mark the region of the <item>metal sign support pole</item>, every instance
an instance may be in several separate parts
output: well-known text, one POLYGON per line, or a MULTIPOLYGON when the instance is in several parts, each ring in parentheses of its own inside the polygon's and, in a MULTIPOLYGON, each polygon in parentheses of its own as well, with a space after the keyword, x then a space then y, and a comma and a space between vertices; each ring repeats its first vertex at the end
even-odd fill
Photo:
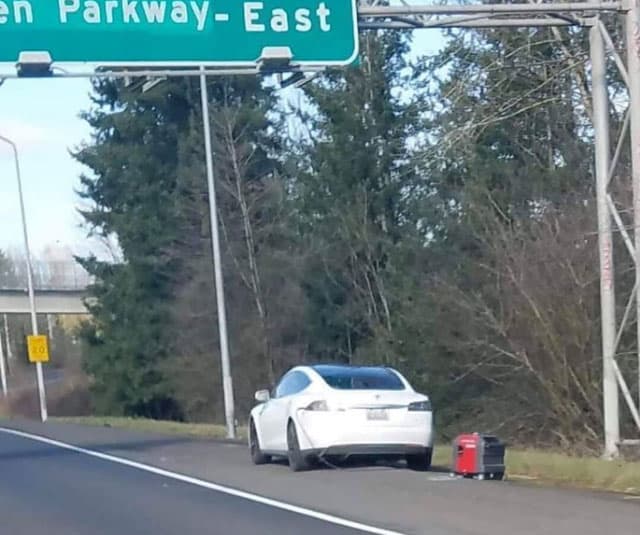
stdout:
POLYGON ((201 100, 205 148, 205 156, 207 177, 211 233, 214 267, 220 345, 225 415, 228 438, 235 439, 236 435, 234 397, 229 355, 227 325, 223 278, 220 248, 219 232, 216 195, 213 162, 207 83, 207 77, 204 66, 200 78, 201 100))

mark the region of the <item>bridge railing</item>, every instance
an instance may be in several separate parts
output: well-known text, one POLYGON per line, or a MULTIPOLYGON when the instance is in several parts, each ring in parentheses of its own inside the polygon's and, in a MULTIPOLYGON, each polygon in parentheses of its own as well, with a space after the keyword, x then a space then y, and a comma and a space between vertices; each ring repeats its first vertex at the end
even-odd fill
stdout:
MULTIPOLYGON (((73 262, 39 261, 33 262, 34 287, 38 290, 82 290, 92 283, 93 279, 79 264, 73 262)), ((27 277, 26 266, 22 265, 14 265, 11 270, 4 272, 0 272, 0 289, 9 289, 14 290, 27 288, 27 277)))

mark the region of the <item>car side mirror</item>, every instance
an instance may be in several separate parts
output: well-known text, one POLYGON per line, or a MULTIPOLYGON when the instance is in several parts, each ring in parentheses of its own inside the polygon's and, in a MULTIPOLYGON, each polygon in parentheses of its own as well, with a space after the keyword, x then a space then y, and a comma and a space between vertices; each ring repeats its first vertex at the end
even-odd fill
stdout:
POLYGON ((267 402, 270 398, 270 394, 268 390, 258 390, 255 394, 255 400, 261 403, 267 402))

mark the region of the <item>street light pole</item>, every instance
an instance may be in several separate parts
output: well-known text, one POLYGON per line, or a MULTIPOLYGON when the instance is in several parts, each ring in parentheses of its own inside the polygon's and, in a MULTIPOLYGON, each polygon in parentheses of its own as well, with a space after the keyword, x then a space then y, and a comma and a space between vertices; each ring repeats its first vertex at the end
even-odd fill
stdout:
POLYGON ((226 313, 222 271, 215 185, 213 165, 212 146, 206 74, 205 68, 201 66, 200 83, 205 149, 205 156, 207 177, 211 232, 218 317, 224 402, 225 408, 225 416, 228 438, 235 439, 236 437, 234 399, 233 387, 229 355, 226 313))
MULTIPOLYGON (((38 331, 33 278, 32 264, 29 244, 27 226, 23 195, 19 156, 16 144, 12 140, 0 135, 0 140, 11 147, 14 155, 15 167, 19 198, 25 253, 27 268, 27 278, 32 330, 32 335, 37 335, 38 331)), ((36 362, 36 369, 37 383, 40 406, 40 413, 42 422, 46 421, 48 417, 42 366, 42 362, 36 362)))
POLYGON ((0 340, 0 381, 2 389, 2 394, 5 398, 8 395, 7 384, 6 370, 5 357, 2 338, 0 340))

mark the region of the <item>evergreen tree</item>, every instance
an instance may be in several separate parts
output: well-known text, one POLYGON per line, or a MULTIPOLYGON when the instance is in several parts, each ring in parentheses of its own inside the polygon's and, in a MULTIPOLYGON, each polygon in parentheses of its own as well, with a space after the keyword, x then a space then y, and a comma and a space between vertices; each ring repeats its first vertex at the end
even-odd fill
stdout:
POLYGON ((415 210, 416 199, 425 188, 412 160, 420 122, 418 88, 412 86, 412 70, 406 58, 409 47, 407 37, 396 32, 370 32, 361 37, 361 67, 329 74, 306 91, 314 111, 302 118, 310 128, 310 140, 303 144, 296 156, 298 171, 294 185, 294 196, 298 204, 301 238, 313 247, 306 265, 305 290, 308 298, 309 352, 314 358, 356 361, 359 348, 363 349, 362 360, 397 363, 397 348, 387 346, 393 342, 397 308, 402 305, 393 285, 406 283, 403 277, 412 275, 406 244, 419 245, 419 215, 415 210))
MULTIPOLYGON (((218 349, 218 333, 200 97, 197 79, 174 80, 145 94, 133 93, 115 82, 96 83, 98 108, 85 117, 94 130, 94 143, 81 149, 75 156, 93 171, 82 179, 82 195, 93 203, 93 209, 83 213, 88 224, 100 236, 116 235, 124 260, 119 264, 86 257, 81 263, 98 281, 91 289, 93 322, 85 327, 84 335, 88 345, 86 367, 92 378, 97 407, 103 411, 164 417, 216 418, 222 415, 218 349)), ((234 364, 251 369, 237 385, 243 393, 274 378, 284 364, 272 347, 279 342, 272 332, 271 309, 285 299, 290 280, 271 277, 264 281, 264 271, 282 271, 283 256, 278 251, 291 245, 283 239, 285 228, 281 213, 283 198, 277 172, 277 133, 270 112, 274 105, 272 91, 263 88, 260 78, 212 78, 208 81, 216 184, 231 341, 234 364)))
POLYGON ((432 146, 422 157, 438 184, 437 192, 446 210, 453 206, 458 210, 472 204, 489 205, 508 218, 535 215, 544 205, 563 202, 570 194, 581 200, 592 195, 591 171, 592 161, 588 130, 588 103, 581 100, 573 70, 567 64, 564 48, 559 45, 550 29, 515 30, 464 31, 451 39, 447 47, 431 61, 430 71, 447 71, 432 86, 432 97, 430 101, 432 146))
POLYGON ((172 338, 167 328, 172 276, 179 262, 166 253, 174 236, 176 217, 173 198, 175 193, 179 135, 187 123, 190 107, 184 96, 184 81, 173 82, 160 94, 140 95, 130 92, 119 82, 108 80, 94 83, 96 108, 83 116, 94 130, 92 143, 76 152, 75 157, 92 172, 81 178, 81 196, 93 205, 83 213, 91 232, 103 237, 116 236, 125 261, 111 264, 93 257, 80 260, 86 270, 97 278, 90 292, 94 300, 89 307, 94 319, 84 330, 88 346, 86 369, 93 379, 96 408, 104 412, 151 416, 180 416, 172 403, 170 389, 158 365, 172 352, 172 338))

